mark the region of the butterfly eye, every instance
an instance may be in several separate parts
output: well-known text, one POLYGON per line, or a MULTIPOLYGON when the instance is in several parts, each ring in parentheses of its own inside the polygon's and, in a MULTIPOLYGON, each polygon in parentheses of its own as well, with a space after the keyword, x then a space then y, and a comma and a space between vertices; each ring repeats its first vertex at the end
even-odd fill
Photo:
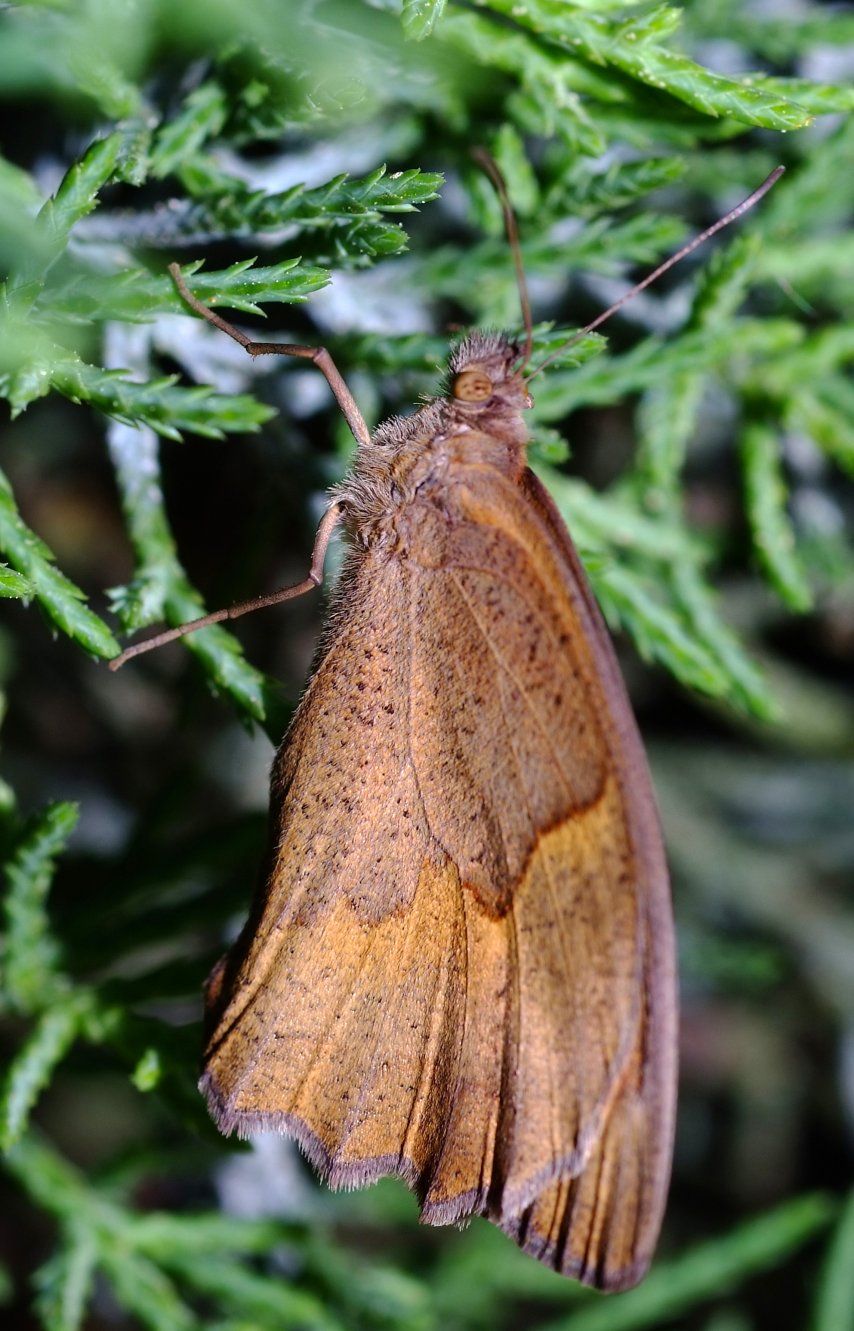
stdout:
POLYGON ((452 394, 455 399, 466 402, 477 402, 486 400, 493 393, 493 383, 482 369, 469 369, 463 371, 455 377, 452 387, 452 394))

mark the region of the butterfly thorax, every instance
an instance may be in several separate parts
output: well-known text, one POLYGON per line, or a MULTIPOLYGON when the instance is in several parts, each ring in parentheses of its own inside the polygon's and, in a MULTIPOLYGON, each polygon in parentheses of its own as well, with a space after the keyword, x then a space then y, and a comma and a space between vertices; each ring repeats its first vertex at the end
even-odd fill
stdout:
POLYGON ((393 418, 379 427, 368 444, 360 448, 353 472, 338 490, 338 498, 344 503, 347 523, 358 548, 381 546, 393 552, 406 544, 407 510, 422 503, 436 506, 453 521, 455 485, 467 483, 471 467, 492 467, 517 481, 524 470, 528 434, 521 413, 531 404, 515 344, 501 334, 473 334, 460 344, 450 360, 446 394, 429 401, 413 416, 393 418))

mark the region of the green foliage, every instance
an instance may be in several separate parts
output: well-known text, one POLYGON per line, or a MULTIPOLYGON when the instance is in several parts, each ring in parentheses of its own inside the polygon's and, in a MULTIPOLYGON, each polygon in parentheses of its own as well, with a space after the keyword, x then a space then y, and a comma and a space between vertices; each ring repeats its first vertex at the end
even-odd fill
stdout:
POLYGON ((75 985, 61 968, 61 950, 49 926, 45 907, 57 856, 61 853, 77 821, 77 809, 71 804, 54 805, 24 829, 14 851, 5 866, 6 893, 4 907, 6 925, 1 939, 2 983, 0 994, 5 1011, 34 1020, 32 1030, 9 1066, 0 1095, 0 1147, 5 1150, 17 1144, 25 1130, 31 1109, 61 1060, 77 1039, 101 1040, 117 1015, 106 1010, 92 989, 75 985))
POLYGON ((103 657, 115 656, 117 644, 107 625, 84 605, 85 594, 56 568, 50 550, 23 522, 15 504, 13 494, 7 478, 0 473, 0 542, 3 552, 18 574, 17 584, 7 581, 7 595, 28 599, 34 596, 52 622, 88 651, 103 657))
POLYGON ((403 30, 406 36, 413 40, 421 40, 430 35, 445 7, 445 0, 403 0, 402 10, 403 30))
MULTIPOLYGON (((209 686, 218 728, 232 714, 277 738, 285 709, 281 688, 224 627, 192 634, 167 662, 108 676, 94 663, 118 654, 116 635, 189 620, 270 580, 302 577, 325 488, 341 477, 347 450, 318 372, 306 364, 254 362, 187 311, 166 271, 177 260, 199 299, 270 327, 270 339, 327 344, 371 423, 435 390, 453 326, 519 326, 518 296, 495 193, 470 161, 471 145, 486 142, 508 178, 536 314, 535 365, 651 266, 754 188, 779 160, 788 167, 783 182, 712 250, 562 354, 533 382, 532 459, 572 529, 606 616, 660 672, 747 722, 780 718, 786 681, 764 630, 850 592, 854 561, 841 529, 844 487, 854 475, 854 170, 852 86, 801 77, 809 52, 851 44, 851 15, 804 5, 795 17, 770 17, 731 0, 674 7, 595 0, 486 0, 475 7, 427 0, 292 1, 285 23, 277 1, 28 0, 0 12, 0 94, 23 128, 0 162, 0 393, 9 404, 8 476, 0 476, 0 597, 15 601, 21 647, 0 635, 0 677, 22 704, 10 729, 23 798, 44 812, 19 821, 9 786, 0 791, 6 885, 0 1001, 8 1052, 0 1086, 0 1137, 14 1199, 55 1226, 55 1249, 34 1274, 36 1315, 48 1331, 86 1326, 100 1282, 132 1324, 164 1331, 383 1328, 545 1326, 575 1331, 668 1325, 750 1295, 752 1278, 803 1261, 818 1331, 835 1331, 852 1320, 852 1203, 804 1189, 718 1235, 695 1214, 640 1290, 603 1304, 534 1265, 483 1224, 443 1240, 418 1232, 398 1191, 322 1201, 291 1219, 242 1220, 201 1203, 228 1149, 211 1130, 194 1087, 201 982, 239 913, 263 831, 246 803, 222 796, 235 761, 200 731, 209 686), (64 1089, 103 1078, 132 1099, 127 1136, 78 1170, 55 1127, 64 1089), (268 507, 205 519, 203 494, 234 462, 257 469, 268 507), (83 808, 121 806, 106 843, 70 842, 78 814, 64 799, 75 743, 83 808), (139 1202, 159 1176, 183 1181, 190 1204, 139 1202), (738 44, 738 73, 711 70, 708 41, 738 44), (46 736, 54 747, 37 782, 34 755, 46 736), (291 537, 270 566, 258 547, 291 537), (68 675, 73 680, 64 713, 52 710, 68 675), (37 604, 57 638, 24 612, 37 604), (97 519, 73 540, 83 510, 97 519), (56 491, 74 491, 57 519, 56 491), (177 673, 184 648, 196 673, 177 673)), ((786 969, 777 951, 763 975, 771 986, 786 969)), ((835 999, 840 1028, 854 1015, 835 999)))
POLYGON ((854 1323, 854 1191, 849 1196, 839 1220, 835 1236, 829 1249, 814 1321, 815 1331, 830 1331, 854 1323))
POLYGON ((802 611, 811 607, 811 597, 804 573, 794 553, 794 535, 786 513, 786 493, 773 431, 753 422, 744 434, 746 496, 748 516, 752 526, 755 547, 771 582, 781 597, 793 610, 802 611))

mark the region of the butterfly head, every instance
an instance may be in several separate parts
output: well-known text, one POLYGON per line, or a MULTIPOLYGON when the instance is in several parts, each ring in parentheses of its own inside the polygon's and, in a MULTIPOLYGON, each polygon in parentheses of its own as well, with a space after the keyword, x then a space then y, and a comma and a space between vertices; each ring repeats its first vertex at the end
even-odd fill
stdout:
POLYGON ((456 349, 450 361, 449 395, 458 409, 476 419, 484 412, 503 411, 517 412, 533 405, 524 379, 522 355, 518 344, 502 334, 475 333, 466 338, 456 349))

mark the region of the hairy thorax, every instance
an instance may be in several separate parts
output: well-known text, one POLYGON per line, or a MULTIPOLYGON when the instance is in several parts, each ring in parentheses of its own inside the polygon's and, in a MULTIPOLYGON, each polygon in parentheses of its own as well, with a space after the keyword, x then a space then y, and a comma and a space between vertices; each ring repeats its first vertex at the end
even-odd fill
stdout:
POLYGON ((527 435, 521 413, 531 403, 523 377, 512 369, 519 359, 518 348, 502 336, 477 334, 463 341, 450 361, 448 394, 431 402, 411 417, 394 418, 378 428, 369 445, 361 448, 355 470, 337 492, 345 507, 345 522, 356 549, 381 548, 390 555, 406 556, 412 511, 424 505, 440 510, 450 522, 455 518, 455 489, 471 484, 472 468, 493 468, 515 481, 524 470, 527 435))

